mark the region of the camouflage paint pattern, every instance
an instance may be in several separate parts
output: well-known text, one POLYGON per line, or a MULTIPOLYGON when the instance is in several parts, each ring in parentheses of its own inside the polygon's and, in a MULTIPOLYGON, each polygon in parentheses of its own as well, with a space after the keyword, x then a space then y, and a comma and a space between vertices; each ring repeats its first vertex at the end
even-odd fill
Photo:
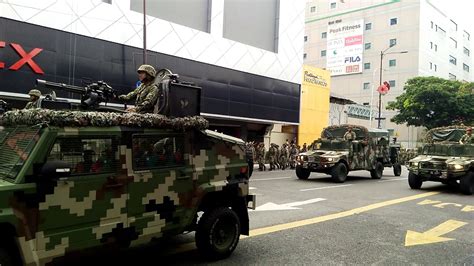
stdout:
MULTIPOLYGON (((40 130, 36 129, 28 136, 36 141, 36 145, 29 154, 19 151, 15 143, 0 134, 0 141, 15 153, 20 153, 24 156, 21 169, 14 179, 0 179, 0 226, 10 226, 15 229, 16 239, 25 265, 43 265, 67 253, 97 246, 111 242, 131 241, 131 246, 144 243, 155 237, 180 233, 192 226, 195 216, 204 197, 211 193, 235 187, 240 198, 248 195, 248 176, 241 174, 241 169, 247 166, 242 140, 205 130, 189 129, 185 131, 176 131, 171 123, 168 128, 145 129, 137 127, 91 127, 67 127, 45 126, 40 130), (66 179, 50 178, 46 176, 38 177, 33 166, 39 163, 44 163, 56 139, 87 136, 96 138, 101 137, 115 139, 117 144, 114 156, 118 163, 115 171, 106 173, 71 176, 66 179), (180 167, 134 170, 132 148, 132 136, 176 136, 184 140, 184 164, 180 167)), ((98 123, 105 123, 108 118, 106 114, 88 115, 98 123)), ((15 118, 6 115, 18 123, 27 118, 20 116, 15 118)), ((6 119, 3 124, 13 126, 14 121, 6 119)), ((199 128, 202 120, 192 126, 199 128)), ((26 117, 36 117, 31 113, 26 113, 26 117)), ((72 119, 71 125, 76 125, 77 120, 72 119)), ((138 119, 134 122, 150 123, 138 119)))

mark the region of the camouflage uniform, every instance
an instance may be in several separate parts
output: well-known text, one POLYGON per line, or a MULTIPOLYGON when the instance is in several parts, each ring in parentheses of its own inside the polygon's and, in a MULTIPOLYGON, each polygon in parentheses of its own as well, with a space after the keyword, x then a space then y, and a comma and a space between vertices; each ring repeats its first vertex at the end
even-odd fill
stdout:
POLYGON ((31 89, 28 94, 31 96, 35 96, 36 98, 37 99, 33 101, 29 101, 24 108, 25 109, 29 109, 40 108, 40 101, 41 93, 40 91, 36 89, 31 89))
POLYGON ((270 166, 270 171, 276 169, 278 166, 277 161, 278 149, 278 145, 272 143, 269 149, 268 156, 268 158, 270 166))
MULTIPOLYGON (((158 86, 151 81, 143 83, 137 88, 133 91, 125 95, 120 95, 119 99, 127 101, 132 99, 136 97, 135 107, 136 113, 153 113, 156 104, 158 100, 159 94, 158 86)), ((152 66, 148 65, 142 65, 136 72, 146 72, 153 80, 156 76, 156 71, 152 66)))
POLYGON ((284 144, 281 148, 280 150, 279 159, 280 168, 284 170, 287 167, 288 163, 288 153, 287 144, 284 144))
POLYGON ((304 143, 302 148, 301 151, 302 152, 307 152, 307 147, 306 143, 304 143))
POLYGON ((266 170, 265 161, 265 150, 264 143, 260 143, 257 147, 256 152, 256 159, 259 165, 259 169, 260 171, 264 171, 266 170))
POLYGON ((246 158, 248 165, 249 173, 249 177, 252 175, 254 166, 254 162, 255 150, 253 143, 254 142, 247 142, 245 151, 246 153, 246 158))
POLYGON ((293 144, 290 149, 290 168, 294 169, 296 165, 296 162, 299 151, 298 152, 298 147, 294 144, 293 144))

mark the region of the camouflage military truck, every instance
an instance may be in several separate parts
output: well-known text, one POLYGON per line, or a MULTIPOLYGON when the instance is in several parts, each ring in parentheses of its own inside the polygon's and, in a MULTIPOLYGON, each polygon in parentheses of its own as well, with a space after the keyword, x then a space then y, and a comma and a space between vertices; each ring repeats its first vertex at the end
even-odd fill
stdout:
POLYGON ((409 171, 408 184, 413 189, 420 189, 423 182, 428 181, 442 182, 443 184, 454 185, 459 185, 459 187, 464 194, 470 195, 474 193, 474 144, 459 144, 460 139, 464 133, 467 127, 461 126, 437 128, 429 130, 425 137, 425 143, 421 150, 421 154, 409 161, 407 165, 409 171))
POLYGON ((249 234, 248 203, 255 200, 248 193, 248 177, 243 140, 207 130, 207 121, 200 117, 168 118, 157 114, 109 113, 39 110, 7 111, 0 119, 0 253, 0 265, 24 264, 29 265, 42 265, 54 261, 64 255, 110 244, 126 247, 141 244, 155 238, 179 234, 185 231, 195 231, 196 245, 205 256, 212 259, 220 259, 229 256, 237 246, 240 234, 249 234))
POLYGON ((313 142, 307 152, 299 153, 296 169, 296 174, 299 179, 307 179, 311 172, 316 172, 325 173, 331 176, 334 182, 343 183, 346 179, 349 171, 360 170, 369 170, 372 178, 377 179, 382 178, 384 167, 393 167, 394 173, 397 176, 401 175, 401 167, 398 161, 398 145, 391 146, 389 143, 389 135, 388 131, 379 129, 368 129, 362 126, 350 125, 339 125, 325 128, 321 135, 323 137, 313 142), (356 135, 356 139, 351 141, 346 140, 342 137, 350 126, 356 135))

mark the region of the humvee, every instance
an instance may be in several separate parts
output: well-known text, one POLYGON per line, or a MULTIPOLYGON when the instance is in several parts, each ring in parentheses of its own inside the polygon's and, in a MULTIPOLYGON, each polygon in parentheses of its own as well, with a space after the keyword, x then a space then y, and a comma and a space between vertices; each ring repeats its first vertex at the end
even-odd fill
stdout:
POLYGON ((452 127, 447 127, 431 129, 425 137, 425 143, 422 148, 420 155, 410 160, 407 165, 409 172, 408 182, 411 189, 420 189, 423 182, 428 181, 442 182, 443 184, 454 185, 459 185, 460 190, 465 194, 470 195, 474 193, 474 144, 459 144, 459 140, 465 131, 466 127, 462 126, 456 126, 452 127))
POLYGON ((389 143, 389 134, 387 130, 375 129, 368 129, 362 126, 350 125, 339 125, 325 128, 321 134, 322 138, 318 139, 312 143, 307 152, 299 154, 296 169, 296 174, 299 179, 307 179, 311 172, 316 172, 325 173, 331 176, 334 182, 343 183, 346 179, 349 171, 360 170, 369 170, 372 178, 377 179, 382 178, 384 167, 393 167, 394 175, 401 176, 401 167, 398 161, 399 148, 398 145, 391 146, 389 143), (352 141, 344 140, 343 136, 350 126, 356 134, 356 139, 352 141))
POLYGON ((229 256, 237 246, 240 234, 249 234, 248 203, 256 201, 249 193, 247 164, 242 140, 205 129, 208 123, 200 117, 170 118, 153 114, 129 114, 43 110, 37 109, 6 112, 0 119, 0 235, 0 265, 24 264, 29 265, 42 265, 57 260, 61 256, 109 244, 125 247, 139 245, 152 239, 179 234, 186 231, 196 231, 195 238, 198 249, 208 258, 219 259, 229 256))

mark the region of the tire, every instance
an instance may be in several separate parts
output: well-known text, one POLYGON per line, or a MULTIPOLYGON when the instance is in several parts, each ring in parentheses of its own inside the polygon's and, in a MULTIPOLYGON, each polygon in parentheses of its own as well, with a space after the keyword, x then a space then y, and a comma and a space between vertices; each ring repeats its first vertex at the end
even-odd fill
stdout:
POLYGON ((9 253, 7 249, 3 248, 0 247, 0 265, 3 266, 11 266, 15 265, 13 258, 9 255, 9 253))
POLYGON ((401 165, 398 163, 397 163, 393 165, 393 171, 395 176, 400 176, 402 171, 401 165))
POLYGON ((331 175, 333 182, 340 183, 341 183, 345 182, 348 172, 347 166, 343 163, 339 162, 341 163, 337 163, 331 170, 331 175))
POLYGON ((307 180, 309 177, 311 172, 307 169, 300 167, 296 167, 296 174, 298 178, 299 179, 303 180, 307 180))
POLYGON ((465 176, 461 178, 460 183, 460 188, 462 193, 466 195, 472 195, 474 192, 474 172, 470 171, 465 176))
POLYGON ((370 170, 371 178, 374 179, 381 179, 383 175, 384 166, 383 165, 381 162, 376 162, 375 169, 370 170))
POLYGON ((419 176, 410 172, 408 176, 408 182, 411 189, 420 189, 422 185, 423 182, 419 176))
POLYGON ((219 260, 230 256, 238 244, 240 236, 240 222, 238 217, 234 211, 226 207, 218 207, 220 208, 213 209, 204 213, 199 222, 195 235, 196 245, 200 253, 206 258, 210 260, 219 260))

